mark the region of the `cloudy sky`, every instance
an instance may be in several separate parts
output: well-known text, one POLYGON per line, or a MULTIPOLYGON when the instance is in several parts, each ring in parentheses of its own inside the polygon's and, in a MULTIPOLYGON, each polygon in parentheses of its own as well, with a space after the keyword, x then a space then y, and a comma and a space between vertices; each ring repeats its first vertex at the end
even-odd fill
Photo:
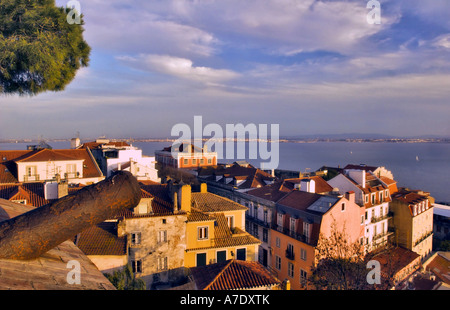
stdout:
MULTIPOLYGON (((203 116, 203 124, 279 124, 281 135, 344 133, 376 133, 401 136, 426 135, 450 135, 450 2, 446 0, 423 1, 419 0, 381 1, 381 24, 368 24, 367 0, 314 1, 307 0, 79 0, 85 19, 85 39, 92 48, 90 66, 79 71, 75 80, 62 92, 49 92, 33 97, 0 97, 0 138, 69 138, 80 132, 81 137, 170 137, 171 129, 177 123, 193 124, 194 115, 203 116)), ((56 0, 57 5, 64 7, 67 1, 56 0)))

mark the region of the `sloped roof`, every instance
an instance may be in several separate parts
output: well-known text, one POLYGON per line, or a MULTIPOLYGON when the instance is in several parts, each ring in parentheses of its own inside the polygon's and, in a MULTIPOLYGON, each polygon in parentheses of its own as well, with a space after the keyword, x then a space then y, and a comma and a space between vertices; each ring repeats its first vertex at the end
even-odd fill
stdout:
POLYGON ((236 210, 247 210, 247 208, 227 198, 219 196, 208 192, 204 193, 196 192, 191 193, 191 200, 194 207, 204 212, 218 212, 236 210))
POLYGON ((86 229, 76 237, 76 244, 80 250, 87 255, 114 255, 118 256, 127 254, 127 240, 126 236, 120 237, 117 234, 116 222, 104 222, 86 229))
POLYGON ((83 160, 83 178, 95 178, 102 177, 103 175, 95 160, 88 149, 59 149, 55 150, 41 149, 43 150, 32 151, 28 150, 24 151, 0 151, 0 183, 18 183, 17 168, 17 163, 26 162, 30 162, 66 160, 83 160))
POLYGON ((40 207, 49 203, 50 201, 45 198, 44 187, 44 183, 26 183, 22 184, 12 184, 0 185, 0 198, 7 200, 27 200, 27 205, 35 207, 40 207))
POLYGON ((242 261, 233 259, 221 263, 211 264, 204 266, 191 268, 190 270, 196 284, 198 290, 226 290, 249 289, 257 289, 281 284, 281 281, 267 271, 260 263, 252 261, 242 261))

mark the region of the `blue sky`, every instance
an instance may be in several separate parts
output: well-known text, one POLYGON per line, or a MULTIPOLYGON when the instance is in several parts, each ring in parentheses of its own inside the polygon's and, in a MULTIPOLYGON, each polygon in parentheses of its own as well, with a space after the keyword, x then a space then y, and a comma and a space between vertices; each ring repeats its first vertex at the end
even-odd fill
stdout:
MULTIPOLYGON (((450 136, 450 2, 446 0, 421 1, 417 0, 381 1, 381 24, 368 24, 366 18, 368 12, 366 0, 321 1, 274 0, 80 0, 82 12, 85 17, 85 38, 92 48, 90 66, 79 71, 75 80, 62 92, 49 92, 31 98, 14 96, 0 98, 0 138, 69 138, 80 132, 81 137, 168 137, 173 126, 178 123, 193 125, 194 115, 201 115, 204 123, 280 124, 280 135, 343 133, 376 133, 403 136, 438 134, 450 136)), ((58 6, 65 6, 66 1, 56 0, 58 6)))

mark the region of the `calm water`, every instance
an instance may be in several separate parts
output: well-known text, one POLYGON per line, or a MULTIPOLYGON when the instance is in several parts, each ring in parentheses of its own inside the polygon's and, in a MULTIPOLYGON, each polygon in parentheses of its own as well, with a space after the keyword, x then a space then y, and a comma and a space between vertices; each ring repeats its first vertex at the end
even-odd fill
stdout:
MULTIPOLYGON (((280 160, 279 169, 302 171, 313 171, 325 165, 337 167, 338 165, 342 167, 349 163, 356 164, 362 163, 373 166, 383 166, 392 172, 399 185, 431 192, 437 201, 445 201, 450 202, 450 144, 442 143, 358 143, 336 142, 320 142, 316 143, 279 143, 279 154, 280 160)), ((142 149, 145 155, 154 156, 154 152, 170 145, 170 142, 136 142, 132 145, 142 149)), ((0 150, 26 149, 26 143, 0 143, 0 150)), ((50 142, 51 146, 56 149, 70 147, 70 142, 50 142)), ((256 166, 260 166, 260 160, 246 160, 256 166)), ((233 162, 233 160, 225 160, 220 162, 233 162)))

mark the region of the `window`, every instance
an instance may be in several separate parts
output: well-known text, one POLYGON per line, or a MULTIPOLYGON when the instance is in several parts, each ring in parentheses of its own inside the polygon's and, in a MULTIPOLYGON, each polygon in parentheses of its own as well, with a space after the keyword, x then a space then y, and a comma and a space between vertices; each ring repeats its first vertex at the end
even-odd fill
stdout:
POLYGON ((188 165, 188 159, 184 159, 184 165, 188 165))
POLYGON ((241 248, 243 249, 237 249, 236 254, 236 259, 239 260, 245 261, 246 259, 246 248, 241 248))
POLYGON ((341 212, 344 212, 345 210, 345 203, 342 203, 341 206, 341 212))
POLYGON ((306 250, 302 248, 301 251, 301 255, 300 255, 302 260, 306 261, 307 259, 307 252, 306 250))
POLYGON ((303 225, 303 235, 306 237, 307 241, 308 242, 310 234, 310 224, 306 222, 304 222, 303 225))
POLYGON ((385 197, 388 198, 389 196, 389 192, 386 188, 385 193, 385 197))
POLYGON ((372 204, 375 204, 375 194, 372 194, 371 197, 372 204))
POLYGON ((300 283, 302 287, 306 286, 307 282, 307 272, 305 270, 301 269, 300 270, 300 283))
POLYGON ((277 270, 281 270, 281 257, 280 257, 276 255, 275 258, 275 267, 277 270))
POLYGON ((195 165, 196 165, 197 161, 196 163, 196 159, 192 159, 192 164, 195 165))
POLYGON ((208 164, 212 164, 212 159, 210 158, 207 160, 208 164))
POLYGON ((198 230, 198 240, 204 240, 208 239, 208 227, 199 227, 198 230))
MULTIPOLYGON (((361 215, 361 224, 364 224, 364 220, 365 216, 363 215, 361 215)), ((367 212, 366 213, 367 215, 367 212)))
POLYGON ((280 248, 280 238, 278 237, 276 237, 276 247, 280 248))
POLYGON ((131 262, 132 272, 135 273, 142 273, 142 261, 140 260, 132 260, 131 262))
POLYGON ((205 266, 206 264, 206 253, 197 253, 196 258, 196 266, 205 266))
POLYGON ((367 195, 365 195, 365 203, 368 203, 369 201, 369 196, 367 195))
POLYGON ((137 233, 131 233, 131 244, 133 245, 137 245, 141 243, 141 233, 139 232, 137 233))
POLYGON ((216 255, 216 259, 217 263, 220 263, 226 261, 226 250, 221 250, 223 251, 217 251, 216 255))
POLYGON ((279 214, 281 213, 277 214, 277 225, 281 227, 283 226, 283 214, 279 214))
POLYGON ((158 230, 157 241, 158 243, 162 243, 167 242, 167 231, 165 230, 160 230, 159 232, 158 230))
POLYGON ((294 265, 292 263, 288 262, 288 276, 290 277, 294 277, 294 265))
POLYGON ((268 242, 268 230, 265 228, 263 228, 263 242, 268 242))
POLYGON ((289 228, 291 233, 294 233, 295 231, 295 229, 296 219, 291 217, 290 220, 290 226, 289 228))
POLYGON ((383 191, 380 191, 379 195, 379 199, 381 203, 383 200, 383 191))
POLYGON ((168 269, 168 258, 166 257, 159 257, 158 260, 158 265, 157 267, 158 271, 163 271, 168 269))
POLYGON ((263 214, 264 218, 263 219, 265 224, 269 223, 268 222, 268 211, 266 210, 264 210, 264 216, 263 214))
POLYGON ((33 176, 37 175, 36 174, 36 166, 27 166, 26 169, 26 175, 30 177, 33 176))

